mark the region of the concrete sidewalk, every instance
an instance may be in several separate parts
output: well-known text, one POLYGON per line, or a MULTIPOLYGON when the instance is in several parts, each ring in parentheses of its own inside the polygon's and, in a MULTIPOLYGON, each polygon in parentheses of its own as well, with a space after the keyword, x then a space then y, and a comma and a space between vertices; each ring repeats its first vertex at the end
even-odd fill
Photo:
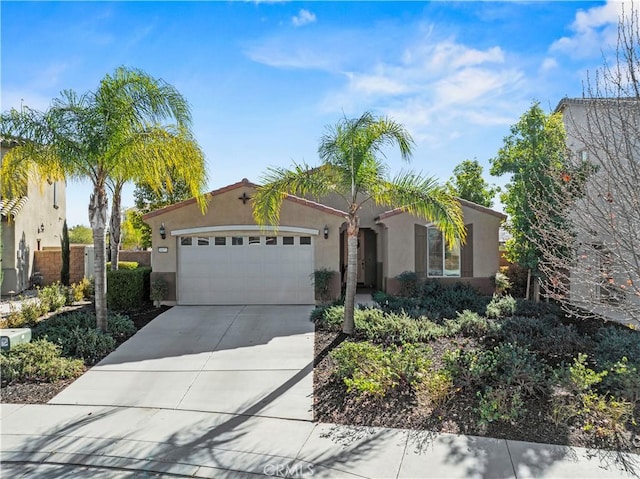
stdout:
POLYGON ((134 477, 204 477, 227 478, 266 476, 310 478, 360 477, 395 478, 544 477, 599 478, 633 477, 640 470, 637 456, 603 451, 466 436, 384 428, 349 427, 305 421, 182 410, 152 408, 49 405, 5 405, 1 406, 2 432, 0 450, 2 477, 99 477, 117 478, 134 477))

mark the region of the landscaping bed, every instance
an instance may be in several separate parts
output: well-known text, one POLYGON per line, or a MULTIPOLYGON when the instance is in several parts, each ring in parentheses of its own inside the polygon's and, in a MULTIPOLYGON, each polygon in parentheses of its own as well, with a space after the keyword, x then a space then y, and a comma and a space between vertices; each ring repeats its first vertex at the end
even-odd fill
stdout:
POLYGON ((637 403, 640 393, 640 333, 615 323, 571 319, 552 304, 534 304, 510 298, 473 297, 469 287, 457 286, 447 290, 427 285, 411 297, 374 296, 380 307, 356 311, 356 330, 352 338, 341 334, 342 306, 315 309, 312 319, 316 322, 316 363, 314 373, 314 416, 317 421, 344 424, 395 427, 575 446, 592 447, 640 453, 640 409, 637 403), (465 304, 466 312, 456 308, 456 302, 465 304))
POLYGON ((133 309, 109 314, 107 333, 96 331, 96 323, 92 305, 86 298, 90 292, 78 287, 68 288, 56 284, 42 289, 20 308, 12 308, 10 313, 0 320, 3 327, 30 327, 32 331, 32 340, 30 344, 18 346, 10 351, 0 354, 1 380, 0 403, 46 403, 92 366, 98 362, 157 316, 170 308, 165 306, 157 308, 150 302, 141 302, 133 309))

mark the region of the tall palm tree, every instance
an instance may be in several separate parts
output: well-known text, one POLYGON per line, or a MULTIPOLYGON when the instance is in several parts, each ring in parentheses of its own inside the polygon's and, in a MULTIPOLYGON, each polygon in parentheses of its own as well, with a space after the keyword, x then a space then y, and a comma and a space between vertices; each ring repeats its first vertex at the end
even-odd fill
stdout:
POLYGON ((122 220, 121 203, 122 189, 125 184, 131 181, 144 181, 153 192, 172 191, 177 181, 178 186, 186 185, 191 197, 196 194, 193 189, 193 185, 199 184, 199 178, 206 178, 206 173, 204 169, 204 156, 197 143, 185 128, 176 130, 170 127, 147 128, 146 134, 139 137, 140 145, 132 144, 130 155, 137 155, 135 149, 143 149, 147 154, 143 162, 137 162, 133 165, 124 161, 115 167, 107 182, 107 186, 111 194, 111 213, 109 223, 111 258, 111 269, 117 271, 121 238, 121 226, 122 220))
POLYGON ((5 194, 14 195, 24 190, 28 177, 33 174, 43 179, 56 180, 90 180, 93 186, 88 208, 95 249, 95 294, 97 326, 103 330, 107 329, 105 238, 108 207, 107 188, 110 183, 117 192, 126 181, 141 180, 155 187, 167 181, 168 172, 173 168, 186 178, 190 190, 204 208, 206 204, 202 195, 206 182, 205 160, 194 142, 186 151, 181 148, 191 138, 189 131, 191 117, 188 103, 174 87, 139 70, 120 67, 111 75, 106 75, 97 90, 80 95, 71 90, 62 91, 60 98, 53 99, 51 107, 43 112, 27 108, 2 113, 0 135, 18 139, 19 145, 5 156, 0 171, 0 186, 5 194), (176 124, 165 124, 165 120, 174 120, 176 124))
POLYGON ((409 161, 412 153, 413 140, 403 126, 388 118, 374 116, 368 112, 356 119, 344 119, 328 129, 320 141, 319 152, 321 166, 311 167, 305 164, 295 165, 292 170, 271 167, 263 177, 263 185, 258 188, 253 200, 253 213, 258 224, 278 225, 281 206, 288 193, 319 199, 329 194, 336 194, 344 201, 346 214, 347 248, 348 256, 343 333, 352 334, 354 329, 354 312, 357 281, 357 242, 359 230, 359 209, 370 200, 378 206, 398 208, 434 223, 440 228, 450 245, 457 239, 464 242, 465 230, 460 203, 431 177, 425 177, 410 171, 401 173, 393 178, 389 178, 387 165, 383 161, 385 148, 397 145, 403 160, 409 161))

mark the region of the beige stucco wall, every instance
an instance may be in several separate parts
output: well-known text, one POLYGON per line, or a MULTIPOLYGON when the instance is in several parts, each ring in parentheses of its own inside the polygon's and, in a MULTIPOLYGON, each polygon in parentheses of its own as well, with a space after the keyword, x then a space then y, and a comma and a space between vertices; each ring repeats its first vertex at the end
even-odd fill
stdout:
MULTIPOLYGON (((473 267, 474 277, 488 278, 496 273, 499 268, 498 233, 502 218, 462 205, 465 225, 473 223, 473 267)), ((387 263, 385 274, 385 278, 392 278, 405 271, 415 271, 415 224, 427 225, 428 223, 417 217, 404 213, 400 213, 381 220, 386 227, 387 263)))
MULTIPOLYGON (((245 184, 229 190, 218 193, 211 198, 207 211, 203 215, 197 204, 193 203, 171 210, 167 210, 156 216, 152 216, 144 219, 152 228, 152 266, 154 273, 177 272, 177 254, 178 236, 172 236, 172 231, 193 228, 215 226, 242 225, 255 225, 250 200, 244 204, 239 198, 245 194, 251 198, 255 191, 253 185, 245 184), (162 239, 159 232, 160 226, 164 223, 167 238, 162 239), (158 247, 168 247, 168 253, 158 253, 158 247)), ((279 225, 315 229, 319 232, 314 241, 314 253, 315 269, 326 268, 333 271, 339 271, 339 231, 344 219, 340 216, 316 209, 309 206, 286 200, 282 206, 279 225), (329 228, 329 238, 325 239, 323 233, 325 225, 329 228)), ((334 286, 334 296, 339 294, 339 283, 334 286)), ((213 233, 201 233, 207 237, 213 233)), ((256 234, 255 230, 246 233, 256 234)), ((238 232, 244 231, 238 228, 238 232)))
MULTIPOLYGON (((3 246, 2 261, 3 275, 2 294, 7 294, 12 291, 18 293, 29 286, 29 281, 34 271, 34 252, 45 247, 59 247, 63 224, 66 217, 66 187, 63 181, 54 183, 42 182, 31 179, 28 184, 27 192, 28 200, 15 218, 8 222, 4 221, 2 225, 3 229, 2 236, 3 246), (23 267, 18 264, 18 248, 22 248, 24 255, 23 267)), ((2 157, 7 150, 2 147, 2 157)))
MULTIPOLYGON (((252 197, 254 193, 254 186, 248 183, 241 183, 219 190, 213 195, 206 213, 202 214, 197 204, 193 203, 170 207, 146 217, 145 221, 151 226, 153 247, 152 258, 153 275, 161 276, 170 283, 170 300, 175 300, 175 274, 177 270, 177 255, 178 237, 170 234, 174 231, 193 228, 236 225, 255 225, 250 202, 244 204, 239 198, 244 195, 252 197), (162 239, 159 232, 161 224, 165 226, 166 238, 162 239), (165 247, 169 250, 165 254, 158 251, 158 247, 165 247)), ((427 224, 424 220, 405 213, 396 214, 381 220, 376 219, 386 210, 367 203, 360 212, 360 227, 370 228, 377 233, 377 262, 382 264, 382 286, 387 285, 387 279, 392 278, 405 271, 415 271, 415 224, 427 224)), ((340 269, 340 229, 344 227, 345 217, 285 199, 282 207, 280 225, 313 229, 320 231, 314 240, 315 269, 326 268, 335 271, 340 269), (325 225, 329 227, 329 238, 325 240, 322 233, 325 225)), ((499 267, 498 230, 504 217, 463 204, 464 223, 474 225, 474 278, 488 278, 495 274, 499 267)), ((322 204, 338 209, 345 208, 340 199, 335 197, 322 200, 322 204)), ((335 281, 333 295, 339 294, 339 281, 335 281)), ((201 233, 207 237, 212 233, 201 233)), ((255 234, 254 230, 245 234, 255 234)))

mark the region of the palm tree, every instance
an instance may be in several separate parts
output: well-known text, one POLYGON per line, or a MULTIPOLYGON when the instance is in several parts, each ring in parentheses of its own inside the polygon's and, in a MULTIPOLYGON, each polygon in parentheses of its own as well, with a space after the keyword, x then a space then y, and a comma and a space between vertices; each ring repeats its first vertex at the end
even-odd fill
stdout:
POLYGON ((0 186, 6 194, 13 195, 23 191, 30 175, 49 180, 90 180, 93 186, 88 209, 95 250, 95 294, 97 326, 103 330, 107 329, 105 238, 108 207, 107 188, 110 182, 117 192, 125 181, 142 180, 155 187, 169 180, 167 173, 172 167, 186 178, 190 190, 204 208, 206 204, 202 195, 206 182, 204 159, 196 145, 184 152, 180 149, 190 137, 189 129, 191 120, 189 105, 174 87, 139 70, 120 67, 111 75, 106 75, 96 91, 78 95, 72 90, 63 91, 47 110, 42 112, 28 108, 2 113, 0 134, 4 137, 17 138, 19 144, 4 157, 0 172, 0 186), (164 125, 164 120, 175 120, 176 125, 164 125))
POLYGON ((449 244, 453 244, 457 239, 464 241, 465 231, 461 208, 458 201, 452 196, 431 177, 425 177, 410 171, 401 173, 393 178, 389 178, 387 165, 383 161, 385 148, 397 145, 403 160, 409 161, 412 153, 413 140, 403 126, 385 117, 376 117, 367 111, 359 119, 342 119, 337 125, 330 127, 320 141, 319 152, 321 163, 320 167, 311 167, 305 164, 295 165, 292 170, 281 168, 270 168, 263 178, 263 185, 258 188, 253 200, 253 211, 257 224, 278 226, 281 204, 288 194, 313 197, 319 199, 329 194, 338 195, 345 203, 348 252, 345 305, 343 332, 352 335, 354 328, 354 312, 357 281, 357 242, 359 230, 358 212, 363 205, 370 201, 380 206, 398 208, 434 223, 440 228, 449 244))
MULTIPOLYGON (((132 164, 126 162, 116 165, 107 182, 107 186, 111 193, 111 213, 109 225, 111 256, 111 270, 117 270, 121 240, 121 198, 123 185, 131 181, 144 181, 153 192, 172 191, 175 184, 187 186, 189 197, 195 195, 192 187, 200 182, 199 178, 206 178, 206 173, 204 169, 204 156, 198 145, 189 132, 183 129, 176 131, 169 127, 156 127, 157 132, 150 128, 139 140, 143 143, 135 148, 142 148, 147 154, 145 160, 132 164)), ((134 150, 131 155, 137 155, 134 150)))

